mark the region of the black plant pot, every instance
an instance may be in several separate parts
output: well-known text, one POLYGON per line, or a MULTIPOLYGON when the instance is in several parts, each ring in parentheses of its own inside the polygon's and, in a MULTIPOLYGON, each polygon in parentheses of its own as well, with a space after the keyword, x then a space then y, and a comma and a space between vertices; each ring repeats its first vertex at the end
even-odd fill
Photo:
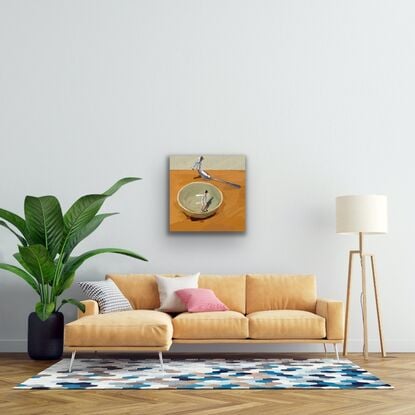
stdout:
POLYGON ((29 315, 28 322, 28 353, 31 358, 37 360, 51 360, 61 358, 63 351, 63 341, 64 317, 61 312, 53 312, 47 320, 42 321, 34 311, 29 315))

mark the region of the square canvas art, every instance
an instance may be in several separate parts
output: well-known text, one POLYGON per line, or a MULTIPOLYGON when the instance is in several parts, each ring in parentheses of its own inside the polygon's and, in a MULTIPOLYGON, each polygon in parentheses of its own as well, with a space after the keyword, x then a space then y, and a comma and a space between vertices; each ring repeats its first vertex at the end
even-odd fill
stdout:
POLYGON ((170 195, 169 199, 170 209, 169 228, 171 232, 244 232, 246 217, 246 163, 245 156, 237 155, 197 155, 180 155, 170 156, 170 168, 169 172, 170 184, 170 195))

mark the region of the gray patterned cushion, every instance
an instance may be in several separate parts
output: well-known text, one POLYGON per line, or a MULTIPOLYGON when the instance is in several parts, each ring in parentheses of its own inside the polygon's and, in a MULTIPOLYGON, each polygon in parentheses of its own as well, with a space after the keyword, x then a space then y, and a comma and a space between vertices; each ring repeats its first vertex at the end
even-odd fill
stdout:
POLYGON ((106 313, 133 310, 130 303, 124 296, 112 280, 106 280, 104 281, 92 281, 80 282, 78 283, 84 293, 88 298, 98 302, 100 313, 106 313))

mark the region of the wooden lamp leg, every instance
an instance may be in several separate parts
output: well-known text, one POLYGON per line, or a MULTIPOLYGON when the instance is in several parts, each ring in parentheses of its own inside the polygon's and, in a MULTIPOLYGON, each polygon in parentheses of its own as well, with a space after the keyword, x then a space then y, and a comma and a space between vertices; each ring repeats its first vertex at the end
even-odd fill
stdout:
POLYGON ((362 298, 363 320, 364 342, 364 350, 363 348, 364 355, 364 359, 367 360, 368 358, 368 338, 367 315, 367 306, 366 283, 366 265, 365 256, 361 254, 361 260, 362 282, 362 298))
POLYGON ((349 252, 348 273, 347 291, 346 304, 345 316, 344 335, 343 352, 343 356, 347 356, 347 342, 348 338, 349 320, 350 301, 351 287, 352 268, 353 258, 353 252, 351 251, 349 252))
POLYGON ((380 305, 378 295, 378 290, 376 276, 376 270, 375 259, 374 255, 371 255, 371 265, 373 281, 375 298, 376 307, 377 313, 377 317, 379 334, 380 342, 382 357, 386 357, 386 353, 384 347, 383 333, 381 320, 381 316, 380 305))

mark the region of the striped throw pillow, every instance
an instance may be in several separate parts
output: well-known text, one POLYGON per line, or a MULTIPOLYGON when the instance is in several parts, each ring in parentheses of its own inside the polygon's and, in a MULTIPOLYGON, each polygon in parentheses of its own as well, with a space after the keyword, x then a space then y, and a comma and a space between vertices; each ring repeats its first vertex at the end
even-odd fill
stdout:
POLYGON ((98 302, 100 313, 107 313, 133 310, 129 302, 112 280, 107 280, 103 281, 92 281, 80 282, 78 283, 84 293, 88 298, 98 302))

